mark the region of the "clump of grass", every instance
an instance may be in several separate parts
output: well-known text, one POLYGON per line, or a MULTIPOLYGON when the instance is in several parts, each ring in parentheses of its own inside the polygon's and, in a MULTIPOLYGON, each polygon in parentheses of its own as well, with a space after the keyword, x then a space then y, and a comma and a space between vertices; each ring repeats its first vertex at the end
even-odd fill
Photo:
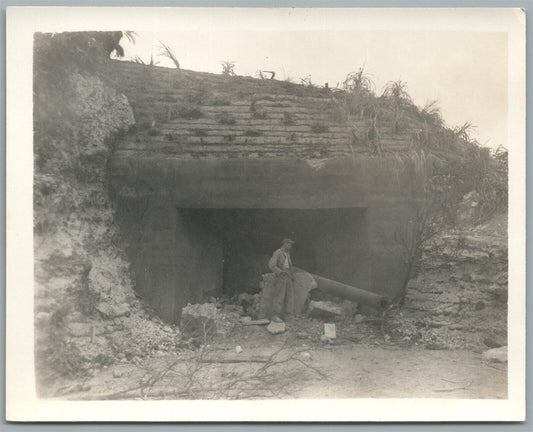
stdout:
POLYGON ((311 132, 316 133, 325 133, 329 131, 329 130, 328 126, 323 124, 317 123, 316 123, 311 126, 311 132))
POLYGON ((208 136, 208 132, 203 129, 194 129, 193 132, 195 136, 200 137, 204 137, 208 136))
POLYGON ((235 76, 235 61, 232 61, 226 60, 221 62, 222 68, 222 74, 228 76, 235 76))
POLYGON ((248 137, 257 137, 262 135, 262 132, 255 130, 247 130, 244 135, 248 137))
POLYGON ((214 98, 210 103, 210 105, 215 106, 227 106, 231 105, 231 103, 228 99, 220 98, 214 98))
POLYGON ((286 126, 294 125, 295 123, 295 118, 294 114, 285 112, 283 115, 283 119, 282 117, 281 123, 286 126))
POLYGON ((177 117, 185 119, 198 119, 203 117, 204 116, 202 112, 197 108, 179 107, 177 110, 177 117))
POLYGON ((207 96, 207 91, 204 89, 192 89, 187 93, 186 97, 188 102, 195 105, 199 105, 203 104, 206 100, 207 96))
POLYGON ((236 124, 236 120, 234 116, 230 113, 225 112, 220 114, 217 117, 217 121, 219 124, 223 124, 230 125, 236 124))
POLYGON ((259 110, 256 105, 256 101, 254 100, 253 100, 250 106, 250 110, 252 113, 252 118, 257 119, 265 119, 267 118, 267 114, 265 110, 259 110))
POLYGON ((268 117, 266 112, 264 111, 256 111, 252 113, 252 118, 257 119, 265 119, 268 117))
POLYGON ((178 60, 172 48, 169 46, 160 41, 159 40, 160 46, 160 51, 159 55, 163 56, 168 58, 173 62, 177 69, 180 69, 180 65, 178 60))

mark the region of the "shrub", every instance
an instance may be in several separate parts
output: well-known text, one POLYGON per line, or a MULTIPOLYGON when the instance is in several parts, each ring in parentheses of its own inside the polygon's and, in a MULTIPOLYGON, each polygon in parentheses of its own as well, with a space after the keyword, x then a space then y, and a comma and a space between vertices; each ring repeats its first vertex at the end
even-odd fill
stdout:
POLYGON ((231 76, 235 76, 235 63, 236 62, 227 60, 221 62, 222 68, 222 72, 220 72, 224 75, 231 76))
POLYGON ((198 137, 204 137, 208 136, 208 132, 202 129, 197 129, 193 130, 194 135, 198 137))
POLYGON ((236 120, 234 116, 230 113, 225 112, 220 114, 217 117, 217 122, 220 124, 232 125, 236 123, 236 120))
POLYGON ((191 120, 192 119, 198 119, 203 117, 204 116, 201 110, 197 108, 191 108, 180 106, 177 110, 177 116, 180 118, 191 120))
POLYGON ((255 130, 247 130, 244 135, 248 137, 257 137, 262 135, 262 132, 255 130))
POLYGON ((281 121, 283 125, 287 126, 294 125, 295 123, 295 118, 294 114, 285 112, 283 115, 283 117, 281 121))
POLYGON ((311 131, 314 133, 325 133, 329 131, 329 127, 323 124, 320 124, 316 123, 318 124, 313 124, 311 127, 311 131))

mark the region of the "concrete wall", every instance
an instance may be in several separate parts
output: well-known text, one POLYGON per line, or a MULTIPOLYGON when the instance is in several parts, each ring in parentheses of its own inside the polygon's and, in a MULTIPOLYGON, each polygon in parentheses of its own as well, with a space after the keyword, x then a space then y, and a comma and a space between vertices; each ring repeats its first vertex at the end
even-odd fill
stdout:
POLYGON ((330 160, 314 165, 302 160, 218 160, 185 161, 178 159, 139 159, 119 153, 110 162, 110 183, 118 203, 136 202, 134 207, 147 209, 142 217, 132 214, 123 225, 125 238, 134 238, 138 232, 144 233, 143 239, 130 248, 139 293, 167 320, 177 322, 182 306, 189 302, 200 302, 205 295, 233 294, 258 289, 257 282, 266 267, 267 259, 284 237, 294 237, 297 242, 293 254, 295 265, 332 279, 391 296, 401 287, 405 276, 405 265, 394 234, 397 225, 408 223, 411 213, 409 202, 409 167, 398 167, 398 159, 330 160))

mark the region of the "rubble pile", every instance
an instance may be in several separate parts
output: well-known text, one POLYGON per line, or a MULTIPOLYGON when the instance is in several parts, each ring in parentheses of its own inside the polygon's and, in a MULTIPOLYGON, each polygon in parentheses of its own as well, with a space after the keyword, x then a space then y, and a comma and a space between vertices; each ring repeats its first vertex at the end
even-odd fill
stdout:
MULTIPOLYGON (((84 378, 100 368, 122 359, 145 355, 157 349, 173 346, 176 332, 156 319, 140 302, 134 293, 130 267, 120 243, 120 233, 115 220, 115 209, 107 187, 106 163, 114 143, 135 121, 128 99, 105 83, 96 73, 89 73, 75 62, 82 54, 63 55, 64 63, 48 62, 50 51, 58 48, 42 42, 47 38, 36 35, 34 59, 37 65, 34 86, 34 266, 35 356, 38 391, 42 395, 62 379, 84 378)), ((101 49, 102 59, 107 55, 101 46, 95 45, 95 50, 101 49)))
POLYGON ((387 332, 394 339, 421 344, 434 349, 471 349, 479 352, 491 348, 497 348, 507 345, 507 216, 501 213, 482 225, 474 226, 465 226, 440 234, 425 250, 419 275, 409 282, 405 306, 402 311, 392 311, 387 323, 387 332))

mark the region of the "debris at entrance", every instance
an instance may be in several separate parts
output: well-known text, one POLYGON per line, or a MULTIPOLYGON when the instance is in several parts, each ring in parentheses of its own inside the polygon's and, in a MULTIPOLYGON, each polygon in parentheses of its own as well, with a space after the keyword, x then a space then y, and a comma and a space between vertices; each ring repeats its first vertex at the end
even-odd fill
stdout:
POLYGON ((205 304, 197 304, 193 305, 189 304, 182 309, 181 327, 181 331, 185 334, 197 337, 200 336, 206 336, 213 335, 216 331, 216 322, 217 310, 215 305, 211 303, 207 303, 205 304))
POLYGON ((331 302, 325 301, 310 301, 309 306, 309 316, 313 318, 322 319, 334 319, 335 317, 339 317, 343 315, 343 311, 342 307, 336 305, 331 302))
POLYGON ((284 322, 277 323, 277 322, 272 321, 267 327, 267 329, 272 335, 284 333, 286 331, 286 327, 284 322))
POLYGON ((111 319, 123 316, 129 316, 130 312, 129 306, 125 303, 119 305, 115 305, 103 302, 94 307, 104 318, 111 319))
POLYGON ((243 322, 243 324, 248 326, 255 325, 266 325, 270 323, 270 320, 266 319, 261 319, 257 320, 250 320, 243 322))
POLYGON ((336 337, 336 331, 335 324, 331 323, 324 323, 324 336, 329 339, 335 339, 336 337))

